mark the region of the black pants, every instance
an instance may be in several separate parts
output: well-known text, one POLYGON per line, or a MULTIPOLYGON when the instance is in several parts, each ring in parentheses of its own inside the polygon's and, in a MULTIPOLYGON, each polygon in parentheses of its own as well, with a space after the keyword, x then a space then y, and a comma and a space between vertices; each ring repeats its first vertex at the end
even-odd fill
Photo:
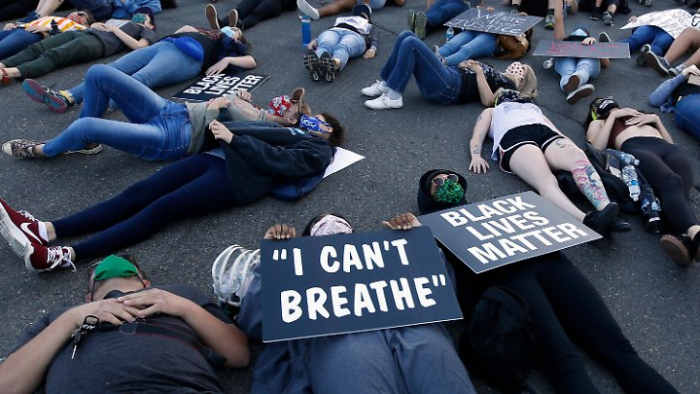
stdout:
MULTIPOLYGON (((245 29, 251 28, 260 22, 278 16, 285 10, 285 0, 242 0, 236 8, 239 14, 240 28, 245 29)), ((221 26, 228 26, 228 15, 219 21, 221 26)))
POLYGON ((498 285, 510 287, 520 294, 529 303, 536 339, 536 353, 557 393, 576 394, 587 394, 599 392, 586 372, 581 356, 574 344, 578 344, 604 365, 614 376, 624 391, 628 393, 678 393, 671 384, 641 359, 628 341, 598 293, 585 276, 562 253, 554 253, 478 275, 468 275, 467 287, 484 289, 489 286, 498 285))
POLYGON ((638 168, 651 185, 661 202, 664 215, 670 224, 680 232, 685 232, 692 226, 698 224, 697 220, 689 202, 689 192, 694 182, 694 177, 692 164, 686 155, 675 145, 671 144, 660 138, 648 137, 635 137, 624 142, 621 146, 621 150, 635 156, 640 162, 638 168))

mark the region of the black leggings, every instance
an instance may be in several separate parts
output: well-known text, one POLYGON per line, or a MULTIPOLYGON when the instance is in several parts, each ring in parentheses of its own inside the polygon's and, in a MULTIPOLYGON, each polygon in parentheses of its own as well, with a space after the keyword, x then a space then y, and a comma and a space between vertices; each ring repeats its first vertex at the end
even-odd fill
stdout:
POLYGON ((640 161, 638 168, 651 185, 659 197, 665 216, 671 225, 679 232, 685 232, 692 226, 698 224, 697 220, 689 202, 689 191, 694 182, 694 177, 692 164, 685 154, 676 146, 660 138, 648 137, 635 137, 625 141, 619 149, 630 154, 640 161))
POLYGON ((208 154, 198 154, 169 165, 147 178, 129 187, 117 196, 70 216, 53 222, 58 237, 72 237, 100 231, 99 233, 72 246, 78 259, 91 259, 109 254, 146 239, 164 226, 177 220, 220 210, 237 205, 233 198, 233 187, 227 176, 225 160, 208 154))
MULTIPOLYGON (((236 8, 239 14, 240 28, 245 29, 251 28, 260 22, 269 19, 279 16, 284 11, 284 0, 243 0, 236 8)), ((219 20, 221 26, 228 26, 228 16, 227 16, 219 20)))
POLYGON ((641 359, 628 341, 598 293, 585 276, 561 253, 550 254, 472 277, 475 285, 482 286, 502 285, 512 288, 526 300, 530 308, 536 339, 536 353, 542 361, 544 369, 558 393, 575 394, 587 394, 599 392, 588 375, 574 341, 598 360, 612 373, 623 390, 628 393, 678 393, 671 384, 641 359))

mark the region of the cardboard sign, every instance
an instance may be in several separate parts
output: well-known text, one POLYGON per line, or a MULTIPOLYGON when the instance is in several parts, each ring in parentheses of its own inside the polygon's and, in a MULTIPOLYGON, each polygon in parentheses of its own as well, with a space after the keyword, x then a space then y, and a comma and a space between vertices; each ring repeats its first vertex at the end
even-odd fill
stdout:
POLYGON ((520 16, 516 14, 501 12, 487 12, 478 8, 472 8, 452 19, 443 25, 464 30, 470 30, 497 34, 515 36, 520 35, 538 23, 544 18, 532 16, 520 16))
POLYGON ((540 40, 535 49, 532 56, 561 57, 584 58, 596 58, 600 59, 604 58, 619 59, 623 59, 630 58, 630 52, 628 43, 597 43, 589 45, 583 45, 581 42, 545 40, 540 40))
POLYGON ((394 231, 313 237, 302 237, 286 241, 262 240, 261 257, 263 284, 263 342, 269 342, 375 330, 459 319, 463 318, 453 288, 429 228, 422 227, 408 231, 394 231))
POLYGON ((232 94, 239 90, 252 91, 264 83, 270 76, 257 74, 237 75, 218 74, 220 75, 206 76, 202 78, 189 87, 178 93, 173 97, 193 101, 205 101, 225 95, 232 94))
POLYGON ((625 25, 620 29, 630 29, 645 25, 655 26, 662 29, 676 39, 684 29, 690 26, 696 26, 692 23, 698 22, 698 18, 681 9, 672 9, 670 10, 660 11, 644 14, 636 18, 636 20, 625 25))
POLYGON ((477 274, 510 264, 601 238, 601 236, 535 193, 530 191, 524 193, 507 196, 424 215, 418 218, 423 225, 430 227, 436 239, 477 274))

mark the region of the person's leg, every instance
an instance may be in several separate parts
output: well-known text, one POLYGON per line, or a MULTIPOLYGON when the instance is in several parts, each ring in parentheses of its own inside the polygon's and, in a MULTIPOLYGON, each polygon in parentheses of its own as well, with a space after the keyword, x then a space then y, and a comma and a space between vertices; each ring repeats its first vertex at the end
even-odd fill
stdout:
POLYGON ((198 75, 202 67, 202 63, 185 54, 180 50, 171 42, 164 42, 157 50, 154 56, 139 69, 131 74, 134 79, 144 85, 150 88, 155 88, 172 85, 190 80, 198 75))
POLYGON ((328 53, 332 55, 335 48, 340 41, 341 34, 335 30, 330 29, 322 32, 318 37, 316 53, 319 57, 324 53, 328 53))
POLYGON ((241 299, 240 310, 236 318, 236 322, 241 329, 245 332, 249 339, 258 341, 262 340, 262 286, 261 282, 262 268, 260 263, 252 271, 253 278, 244 297, 241 299))
POLYGON ((596 78, 600 73, 601 67, 601 63, 599 59, 586 58, 582 58, 577 60, 575 74, 579 76, 580 85, 586 84, 590 78, 596 78))
POLYGON ((380 76, 383 81, 386 81, 391 73, 392 73, 397 64, 398 59, 399 55, 399 51, 402 47, 402 43, 409 38, 416 37, 415 34, 409 31, 403 31, 398 36, 395 41, 389 58, 383 67, 380 73, 380 76))
POLYGON ((42 40, 43 36, 40 34, 27 32, 25 29, 21 28, 14 29, 0 32, 0 60, 16 54, 25 49, 29 46, 42 40))
MULTIPOLYGON (((537 358, 541 360, 543 368, 557 393, 588 394, 599 393, 598 389, 594 386, 583 363, 583 358, 565 331, 553 306, 553 300, 551 295, 547 293, 541 284, 539 274, 544 271, 551 270, 558 272, 558 265, 566 263, 555 257, 561 255, 556 253, 540 257, 515 265, 507 271, 502 272, 496 284, 511 288, 524 298, 530 310, 532 325, 536 340, 535 342, 537 358)), ((562 285, 567 284, 562 279, 562 285)))
POLYGON ((73 245, 77 259, 88 259, 106 255, 146 239, 169 223, 189 217, 197 216, 234 206, 235 202, 232 198, 234 188, 228 179, 224 160, 215 156, 203 154, 191 157, 163 168, 147 179, 134 185, 118 196, 70 217, 54 223, 57 235, 61 237, 96 231, 101 229, 105 230, 85 240, 73 245))
POLYGON ((442 324, 427 324, 388 330, 384 331, 392 350, 408 393, 452 393, 475 394, 476 392, 465 368, 456 351, 454 342, 442 324))
POLYGON ((1 63, 7 67, 13 67, 37 59, 42 54, 52 49, 57 48, 69 42, 78 37, 77 31, 69 31, 49 37, 29 46, 27 48, 8 58, 0 60, 1 63))
POLYGON ((675 39, 673 43, 667 51, 664 57, 670 65, 674 64, 679 59, 691 48, 696 48, 700 47, 700 30, 693 27, 689 27, 684 29, 682 33, 675 39))
POLYGON ((468 7, 464 1, 460 0, 438 0, 426 11, 427 19, 426 29, 430 32, 434 30, 443 28, 443 24, 467 10, 468 7))
POLYGON ((686 96, 685 96, 676 104, 676 108, 674 120, 679 128, 691 134, 695 139, 700 140, 700 111, 698 110, 700 107, 700 94, 691 94, 686 96))
POLYGON ((65 0, 42 0, 38 5, 36 10, 40 17, 49 16, 53 14, 62 4, 65 0))
POLYGON ((578 220, 583 221, 585 214, 576 207, 560 189, 556 178, 552 173, 548 163, 539 147, 529 144, 525 144, 515 150, 511 157, 509 162, 511 170, 528 184, 535 188, 540 195, 568 213, 578 220))
MULTIPOLYGON (((80 63, 84 63, 98 59, 104 55, 104 46, 98 37, 87 33, 82 33, 72 40, 64 44, 57 48, 51 49, 42 54, 32 61, 16 66, 20 75, 9 75, 12 77, 17 77, 32 78, 46 74, 56 69, 80 63)), ((43 41, 34 45, 40 45, 43 41)), ((8 73, 12 69, 7 69, 8 73)), ((57 36, 59 36, 66 33, 62 33, 57 36)))
POLYGON ((239 15, 239 19, 246 30, 258 24, 259 22, 279 16, 283 10, 283 6, 281 0, 262 0, 248 15, 244 16, 239 15))
POLYGON ((591 203, 597 211, 603 210, 610 202, 600 176, 592 165, 583 151, 567 138, 563 138, 553 141, 545 150, 544 155, 548 164, 552 170, 557 171, 561 170, 571 172, 575 182, 581 192, 591 203))
POLYGON ((352 9, 357 2, 354 0, 333 0, 333 2, 318 9, 319 17, 322 17, 336 15, 344 11, 348 11, 352 9))
POLYGON ((342 34, 339 42, 334 49, 332 53, 332 58, 340 60, 340 68, 341 70, 346 66, 349 59, 361 56, 365 51, 366 47, 366 43, 363 37, 354 32, 348 31, 342 34))
MULTIPOLYGON (((246 17, 251 14, 254 9, 263 1, 259 0, 242 0, 235 8, 238 12, 239 18, 242 19, 246 17)), ((229 23, 227 16, 223 19, 219 19, 220 26, 228 26, 228 21, 229 23)), ((248 28, 248 26, 245 27, 248 28)))
POLYGON ((452 55, 445 58, 445 63, 449 66, 455 66, 464 60, 475 59, 481 57, 492 56, 496 50, 497 46, 497 39, 496 35, 489 33, 478 33, 470 40, 459 48, 457 52, 452 55))
POLYGON ((635 52, 639 50, 643 45, 652 43, 656 34, 657 29, 662 30, 659 28, 654 26, 646 25, 642 25, 635 29, 629 37, 620 41, 624 43, 628 43, 630 52, 635 52))
POLYGON ((652 41, 650 44, 651 48, 651 51, 659 56, 663 56, 674 42, 674 38, 669 34, 662 29, 657 27, 654 28, 656 32, 652 41))
POLYGON ((453 55, 459 51, 463 45, 466 45, 480 34, 480 32, 469 30, 465 30, 456 35, 442 46, 438 48, 438 54, 443 57, 446 58, 453 55))
POLYGON ((159 115, 168 106, 170 102, 158 95, 150 89, 129 76, 109 66, 100 64, 91 67, 88 71, 85 78, 85 100, 83 108, 80 114, 80 118, 93 117, 101 117, 106 110, 110 99, 114 101, 117 106, 132 123, 145 123, 159 115))
POLYGON ((580 344, 607 367, 616 379, 625 393, 678 393, 660 374, 641 359, 623 334, 619 326, 596 290, 584 275, 562 254, 557 254, 562 257, 538 272, 539 282, 546 294, 562 325, 574 340, 580 344))
POLYGON ((554 63, 556 72, 561 76, 560 81, 560 87, 564 92, 568 93, 574 90, 580 86, 579 77, 575 75, 577 59, 576 58, 560 57, 555 59, 554 63))
POLYGON ((700 65, 700 49, 698 49, 687 59, 682 63, 682 67, 687 67, 693 65, 700 65))

